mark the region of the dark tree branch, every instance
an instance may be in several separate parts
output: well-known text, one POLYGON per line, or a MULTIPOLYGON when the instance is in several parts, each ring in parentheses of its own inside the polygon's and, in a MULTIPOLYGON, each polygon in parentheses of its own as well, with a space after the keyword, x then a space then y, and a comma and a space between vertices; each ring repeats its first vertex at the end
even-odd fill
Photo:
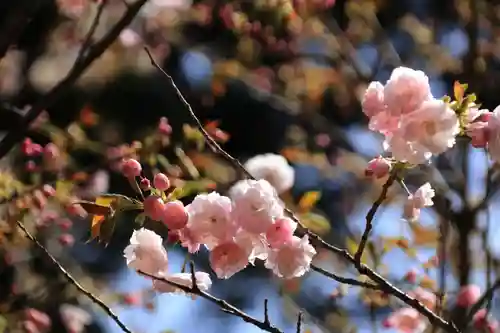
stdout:
POLYGON ((107 315, 113 319, 117 325, 121 328, 123 332, 128 333, 133 333, 104 302, 87 290, 65 269, 59 262, 56 258, 52 256, 48 250, 32 235, 20 221, 17 222, 18 227, 22 230, 28 239, 39 249, 45 254, 67 280, 71 284, 80 292, 90 299, 94 303, 100 307, 107 315))
POLYGON ((386 182, 383 186, 382 190, 378 198, 373 204, 368 212, 366 216, 366 220, 365 229, 362 236, 356 252, 354 258, 357 263, 361 265, 361 259, 369 237, 371 231, 373 227, 373 220, 378 209, 386 198, 388 193, 389 189, 397 178, 397 170, 393 170, 390 175, 386 182))
MULTIPOLYGON (((380 286, 381 290, 397 298, 418 311, 428 319, 433 324, 451 333, 458 333, 459 331, 453 323, 448 321, 437 315, 416 299, 410 296, 392 284, 376 272, 364 264, 357 261, 347 250, 339 248, 325 241, 319 236, 302 225, 299 220, 290 209, 285 208, 286 213, 295 221, 299 224, 301 233, 308 235, 312 243, 316 246, 322 247, 338 255, 355 266, 359 273, 367 276, 380 286)), ((166 77, 182 103, 186 109, 211 148, 217 153, 224 157, 228 162, 250 179, 255 179, 244 167, 240 162, 221 148, 204 128, 191 106, 186 100, 176 85, 173 79, 155 60, 147 47, 144 48, 147 53, 153 66, 166 77)))
POLYGON ((137 272, 142 275, 168 284, 185 292, 186 293, 199 296, 204 299, 220 307, 220 309, 224 312, 240 318, 244 321, 253 325, 267 332, 274 333, 283 333, 281 330, 271 324, 266 318, 262 321, 253 317, 222 299, 220 299, 204 291, 200 290, 197 285, 193 263, 191 261, 190 265, 192 280, 192 286, 186 286, 170 281, 165 278, 156 276, 140 271, 137 272))
POLYGON ((30 124, 40 115, 42 111, 49 107, 73 85, 94 61, 102 55, 112 43, 116 40, 123 29, 126 28, 135 17, 141 8, 148 0, 138 0, 130 5, 125 13, 121 18, 110 30, 105 36, 96 43, 89 47, 87 54, 78 62, 76 62, 65 78, 34 104, 27 113, 22 122, 21 127, 10 130, 0 143, 0 158, 4 157, 23 137, 28 129, 30 124))

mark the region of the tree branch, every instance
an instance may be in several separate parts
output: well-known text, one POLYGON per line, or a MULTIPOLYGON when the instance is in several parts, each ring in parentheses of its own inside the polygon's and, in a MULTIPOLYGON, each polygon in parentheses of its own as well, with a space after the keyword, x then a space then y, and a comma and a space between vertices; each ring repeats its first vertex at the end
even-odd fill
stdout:
MULTIPOLYGON (((339 248, 325 241, 319 236, 305 227, 289 208, 284 209, 290 217, 300 225, 302 232, 310 237, 312 243, 316 245, 324 248, 340 256, 355 266, 359 273, 367 276, 380 286, 381 290, 397 298, 418 311, 422 314, 433 324, 443 329, 448 332, 458 333, 459 331, 453 323, 447 321, 430 310, 424 305, 414 298, 409 296, 366 265, 357 261, 347 250, 339 248)), ((200 131, 213 151, 221 155, 232 165, 250 179, 255 179, 238 160, 223 150, 204 128, 191 106, 186 100, 176 85, 172 77, 165 71, 161 67, 155 60, 147 47, 144 48, 150 59, 152 65, 169 80, 178 97, 187 110, 200 131)), ((374 215, 379 206, 376 206, 371 214, 374 215)))
POLYGON ((89 47, 87 54, 78 62, 76 62, 65 78, 61 81, 46 94, 42 97, 32 106, 23 119, 21 126, 10 131, 7 134, 0 143, 0 158, 4 157, 23 137, 28 129, 30 124, 40 115, 42 111, 49 107, 74 84, 93 62, 103 54, 106 50, 118 37, 122 30, 128 26, 135 17, 141 8, 148 0, 138 0, 130 5, 125 13, 117 23, 112 27, 108 33, 104 36, 95 44, 89 47))
POLYGON ((272 333, 282 333, 284 332, 274 326, 269 322, 269 318, 265 316, 264 320, 260 320, 248 314, 224 300, 216 297, 206 292, 199 289, 196 283, 196 279, 194 270, 194 266, 192 262, 190 262, 190 266, 192 279, 192 285, 188 286, 176 283, 165 278, 153 275, 140 271, 137 272, 142 275, 168 284, 185 292, 186 293, 199 296, 204 299, 220 307, 220 309, 224 312, 240 318, 244 321, 257 327, 264 331, 272 333))
POLYGON ((121 328, 123 332, 128 333, 133 333, 104 302, 87 290, 65 269, 58 261, 55 257, 51 255, 49 251, 32 235, 20 221, 16 221, 18 226, 36 247, 40 249, 51 261, 58 269, 67 280, 71 284, 77 288, 77 290, 86 296, 94 303, 100 307, 107 315, 113 319, 117 325, 121 328))
POLYGON ((391 172, 389 177, 384 185, 380 194, 376 201, 375 201, 366 215, 366 220, 365 229, 362 236, 356 252, 354 258, 357 264, 361 264, 361 259, 369 237, 371 231, 373 227, 373 220, 376 213, 378 209, 386 198, 389 189, 397 178, 398 174, 397 169, 396 169, 391 172))

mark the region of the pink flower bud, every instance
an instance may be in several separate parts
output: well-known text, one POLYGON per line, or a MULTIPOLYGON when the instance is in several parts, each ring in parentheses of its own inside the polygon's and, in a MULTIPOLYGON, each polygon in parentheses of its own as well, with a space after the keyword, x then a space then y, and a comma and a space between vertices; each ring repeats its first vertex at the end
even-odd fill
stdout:
POLYGON ((154 178, 153 183, 155 188, 161 191, 164 191, 170 188, 170 181, 168 177, 164 174, 163 173, 159 173, 154 176, 154 178))
POLYGON ((57 224, 61 230, 67 231, 71 229, 73 223, 70 219, 66 218, 61 218, 57 223, 57 224))
POLYGON ((29 320, 24 320, 21 325, 22 325, 22 328, 23 332, 28 333, 41 333, 37 326, 36 327, 35 323, 29 320))
POLYGON ((44 148, 44 158, 51 161, 57 159, 60 155, 60 151, 58 147, 54 144, 52 143, 48 143, 44 148))
POLYGON ((365 175, 369 177, 373 177, 380 178, 387 176, 391 168, 391 164, 385 159, 381 157, 378 157, 368 162, 367 168, 365 170, 365 175))
POLYGON ((59 243, 64 246, 71 246, 73 245, 75 241, 73 236, 70 234, 63 234, 58 237, 58 239, 59 243))
POLYGON ((139 305, 141 302, 141 298, 139 294, 135 293, 131 293, 123 295, 123 302, 124 304, 132 306, 133 305, 139 305))
POLYGON ((74 203, 69 205, 66 208, 67 213, 72 216, 77 216, 83 218, 87 216, 88 214, 84 208, 79 204, 74 203))
POLYGON ((27 161, 25 165, 25 170, 28 172, 32 172, 36 171, 37 167, 35 162, 33 161, 27 161))
POLYGON ((146 178, 142 178, 140 181, 139 185, 140 187, 143 191, 147 191, 150 190, 151 186, 150 180, 146 178))
POLYGON ((486 328, 488 324, 489 320, 488 316, 487 309, 483 308, 474 314, 473 319, 473 325, 476 329, 481 330, 486 328))
POLYGON ((179 231, 177 230, 169 230, 168 232, 167 239, 167 243, 171 244, 175 244, 175 243, 179 242, 180 238, 179 231))
POLYGON ((50 185, 49 184, 45 184, 42 189, 43 192, 46 197, 52 197, 56 194, 56 190, 50 185))
POLYGON ((286 217, 282 217, 284 218, 277 219, 274 224, 270 225, 266 232, 266 237, 268 242, 271 247, 278 247, 289 242, 293 239, 293 234, 297 226, 297 223, 286 217))
POLYGON ((41 190, 35 190, 33 193, 33 202, 36 207, 37 208, 41 210, 46 206, 47 202, 47 200, 45 196, 41 190))
POLYGON ((150 218, 155 221, 160 221, 164 215, 165 206, 163 201, 160 197, 156 196, 148 196, 144 201, 144 211, 146 215, 150 218))
POLYGON ((475 285, 468 285, 461 288, 457 296, 457 301, 456 299, 457 306, 466 308, 471 306, 478 301, 481 296, 481 292, 479 287, 475 285))
POLYGON ((32 156, 33 150, 32 148, 33 144, 32 140, 29 138, 25 138, 22 143, 21 148, 22 153, 27 156, 32 156))
POLYGON ((158 126, 158 131, 163 135, 170 135, 172 131, 172 129, 169 123, 168 124, 168 119, 165 117, 161 117, 158 126))
POLYGON ((122 162, 122 174, 126 177, 130 179, 131 179, 140 175, 142 170, 142 166, 141 165, 137 160, 133 159, 127 159, 122 162))
POLYGON ((181 229, 185 227, 188 221, 188 214, 182 202, 180 201, 173 201, 167 202, 164 206, 164 211, 162 220, 165 225, 171 230, 177 230, 181 229))
POLYGON ((46 331, 51 328, 52 323, 50 317, 45 313, 33 308, 29 308, 25 310, 24 315, 26 321, 29 321, 33 323, 39 331, 46 331))
POLYGON ((413 270, 408 271, 405 276, 405 280, 408 282, 413 284, 416 283, 417 278, 417 274, 416 270, 412 269, 413 270))

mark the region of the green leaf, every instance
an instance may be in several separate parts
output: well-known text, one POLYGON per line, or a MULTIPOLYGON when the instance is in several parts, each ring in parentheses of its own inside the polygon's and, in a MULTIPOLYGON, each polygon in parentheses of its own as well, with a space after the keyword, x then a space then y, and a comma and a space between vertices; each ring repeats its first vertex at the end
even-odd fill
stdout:
POLYGON ((177 200, 192 194, 203 192, 214 187, 214 182, 206 179, 201 180, 186 181, 182 187, 179 187, 172 191, 168 197, 169 200, 177 200))
POLYGON ((324 234, 330 231, 331 227, 329 221, 323 216, 319 214, 311 212, 307 212, 309 213, 302 214, 298 217, 303 225, 315 233, 320 234, 324 234))
POLYGON ((8 323, 7 319, 3 316, 0 315, 0 333, 4 333, 8 327, 8 323))
POLYGON ((134 222, 142 226, 144 223, 146 218, 146 214, 145 213, 141 213, 139 214, 138 214, 135 218, 134 222))

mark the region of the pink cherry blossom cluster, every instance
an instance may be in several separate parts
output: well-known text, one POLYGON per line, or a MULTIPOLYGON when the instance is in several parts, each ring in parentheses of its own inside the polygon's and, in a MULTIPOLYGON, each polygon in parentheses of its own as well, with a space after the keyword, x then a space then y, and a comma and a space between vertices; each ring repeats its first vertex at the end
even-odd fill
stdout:
MULTIPOLYGON (((169 239, 175 239, 191 253, 197 252, 203 244, 210 252, 210 265, 219 278, 227 279, 251 264, 255 264, 255 259, 265 260, 265 267, 270 268, 278 277, 289 278, 302 276, 309 268, 312 260, 316 253, 307 236, 300 238, 293 234, 298 224, 284 215, 284 207, 274 187, 267 180, 241 180, 230 189, 228 197, 215 192, 197 195, 186 208, 179 200, 164 201, 165 193, 171 186, 167 176, 160 173, 154 176, 152 193, 144 201, 144 213, 149 219, 164 223, 169 229, 169 239)), ((140 233, 148 233, 150 238, 156 238, 156 242, 147 241, 158 245, 153 247, 147 263, 136 269, 152 274, 163 274, 166 263, 166 253, 161 244, 161 237, 144 230, 140 233)), ((122 172, 128 179, 139 176, 143 170, 140 163, 134 160, 128 160, 123 163, 122 172)), ((133 247, 125 251, 128 262, 135 262, 133 247)), ((131 247, 134 242, 139 244, 138 235, 134 234, 131 240, 131 247)), ((140 181, 142 189, 146 185, 143 177, 140 181)))
POLYGON ((179 238, 182 245, 192 252, 197 251, 201 245, 205 245, 210 251, 210 265, 219 278, 227 279, 243 269, 249 264, 254 264, 255 259, 265 260, 265 267, 272 270, 277 276, 287 279, 301 276, 308 271, 312 260, 316 253, 309 241, 307 236, 300 238, 293 234, 298 224, 284 215, 284 208, 274 188, 265 180, 240 180, 229 190, 229 197, 214 192, 207 194, 200 194, 186 208, 190 219, 184 229, 179 230, 179 238))
POLYGON ((456 114, 445 101, 432 97, 428 78, 424 72, 404 67, 398 67, 392 73, 390 78, 385 85, 378 82, 372 82, 366 90, 362 103, 363 111, 369 118, 369 129, 382 133, 385 137, 384 147, 391 152, 394 159, 398 161, 419 164, 424 163, 434 155, 442 153, 453 146, 460 131, 459 120, 456 114))

